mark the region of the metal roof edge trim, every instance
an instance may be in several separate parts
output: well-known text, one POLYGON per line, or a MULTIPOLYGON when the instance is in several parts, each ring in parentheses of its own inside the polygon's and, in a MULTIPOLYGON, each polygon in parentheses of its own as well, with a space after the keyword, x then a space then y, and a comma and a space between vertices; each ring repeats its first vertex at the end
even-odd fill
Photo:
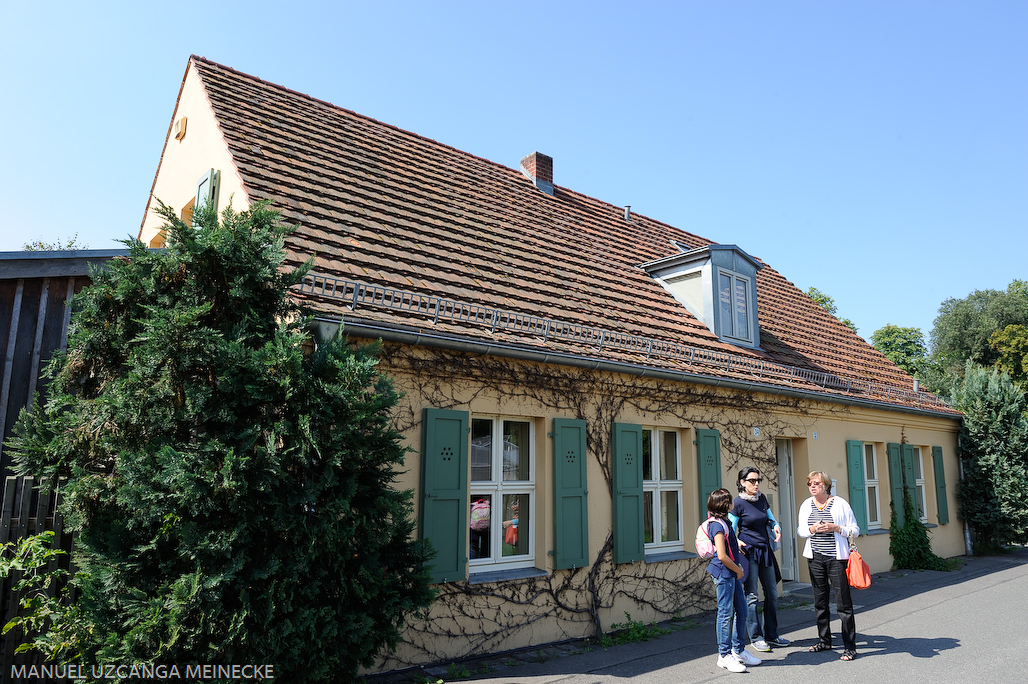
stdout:
MULTIPOLYGON (((365 338, 380 338, 386 341, 487 355, 494 355, 521 360, 555 364, 683 382, 688 382, 795 398, 927 416, 959 421, 963 416, 929 410, 903 406, 827 393, 816 393, 760 383, 740 381, 677 371, 655 369, 639 365, 560 353, 535 351, 504 344, 491 343, 438 334, 404 330, 366 323, 347 323, 344 318, 342 325, 344 334, 365 338)), ((314 316, 316 322, 338 328, 341 324, 340 320, 314 316)), ((336 334, 332 331, 328 335, 336 334)))
POLYGON ((423 315, 434 325, 441 318, 495 329, 499 327, 540 336, 545 345, 551 335, 576 344, 591 344, 603 348, 609 346, 645 355, 647 359, 652 355, 693 364, 730 368, 747 369, 757 377, 776 376, 789 382, 798 377, 821 388, 827 394, 839 389, 837 396, 851 397, 854 387, 864 387, 866 396, 876 396, 875 387, 885 389, 878 396, 892 397, 896 396, 921 406, 923 400, 930 400, 931 407, 944 413, 948 405, 933 395, 912 392, 882 383, 843 377, 826 371, 813 370, 672 341, 614 332, 602 328, 502 310, 487 306, 384 286, 308 273, 297 287, 303 293, 345 302, 350 311, 366 306, 390 309, 423 315))
POLYGON ((89 276, 89 264, 101 264, 113 258, 129 256, 130 252, 126 248, 116 250, 85 250, 0 252, 0 278, 35 278, 73 276, 89 276))

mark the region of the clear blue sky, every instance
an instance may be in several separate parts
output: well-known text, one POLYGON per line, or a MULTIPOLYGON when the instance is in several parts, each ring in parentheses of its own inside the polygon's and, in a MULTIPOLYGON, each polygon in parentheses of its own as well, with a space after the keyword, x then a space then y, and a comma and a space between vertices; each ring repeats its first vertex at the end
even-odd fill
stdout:
POLYGON ((535 149, 553 156, 557 183, 725 244, 734 244, 767 262, 803 290, 813 285, 835 298, 840 316, 852 319, 864 337, 888 323, 930 330, 941 301, 980 289, 1003 289, 1015 278, 1028 278, 1028 1, 750 2, 350 2, 84 3, 0 2, 0 198, 6 208, 0 221, 0 251, 18 250, 30 240, 77 239, 97 250, 138 231, 188 57, 193 53, 511 167, 535 149))

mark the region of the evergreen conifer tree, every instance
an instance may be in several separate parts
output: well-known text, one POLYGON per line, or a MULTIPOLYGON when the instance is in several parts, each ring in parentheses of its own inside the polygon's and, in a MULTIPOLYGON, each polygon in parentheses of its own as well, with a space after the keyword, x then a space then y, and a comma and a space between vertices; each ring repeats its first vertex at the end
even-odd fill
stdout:
POLYGON ((424 566, 429 548, 412 537, 412 493, 392 487, 406 451, 389 415, 398 395, 377 369, 377 347, 353 348, 341 338, 314 346, 304 318, 288 291, 310 267, 284 270, 283 238, 289 231, 264 204, 243 212, 198 210, 190 227, 164 205, 168 249, 152 252, 129 240, 130 256, 93 273, 94 284, 76 298, 68 351, 53 361, 48 403, 22 415, 11 446, 20 473, 65 479, 63 515, 76 536, 74 559, 79 570, 78 626, 53 625, 89 642, 68 645, 88 662, 266 664, 287 681, 351 681, 383 646, 396 645, 405 616, 423 610, 432 598, 424 566))
POLYGON ((958 452, 963 470, 963 477, 957 491, 962 518, 969 523, 976 535, 975 551, 984 553, 995 552, 1003 544, 1028 542, 1028 424, 1025 418, 1026 398, 1006 374, 980 367, 968 360, 964 377, 955 381, 953 395, 954 407, 965 413, 958 437, 958 452))

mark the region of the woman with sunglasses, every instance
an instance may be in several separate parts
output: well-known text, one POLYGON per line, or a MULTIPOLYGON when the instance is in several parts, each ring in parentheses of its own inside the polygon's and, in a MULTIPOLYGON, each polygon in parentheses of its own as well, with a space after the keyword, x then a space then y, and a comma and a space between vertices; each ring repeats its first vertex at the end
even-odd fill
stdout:
POLYGON ((840 497, 832 495, 832 480, 824 471, 812 471, 806 478, 811 497, 801 504, 798 516, 798 536, 808 539, 803 554, 807 559, 813 593, 819 639, 818 643, 808 649, 811 653, 832 650, 832 635, 830 625, 829 588, 834 591, 841 627, 844 650, 840 660, 851 661, 856 658, 856 637, 853 607, 846 571, 849 554, 848 538, 859 536, 859 528, 850 505, 840 497))
POLYGON ((739 473, 737 486, 740 493, 735 499, 729 517, 737 532, 740 545, 745 556, 743 584, 747 602, 747 633, 753 648, 758 651, 769 652, 773 646, 784 647, 791 642, 779 635, 777 615, 777 585, 781 580, 780 569, 772 548, 772 535, 768 528, 773 528, 773 541, 781 542, 781 530, 770 509, 770 502, 759 490, 762 477, 755 467, 745 467, 739 473), (758 580, 763 589, 764 599, 762 614, 757 613, 758 596, 757 591, 758 580))

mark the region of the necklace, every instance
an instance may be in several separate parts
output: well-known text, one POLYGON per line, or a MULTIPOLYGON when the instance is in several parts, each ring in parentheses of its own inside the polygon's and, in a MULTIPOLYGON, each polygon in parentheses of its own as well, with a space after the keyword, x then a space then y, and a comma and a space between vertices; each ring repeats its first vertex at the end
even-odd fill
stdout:
POLYGON ((819 503, 815 498, 815 504, 819 511, 824 511, 828 504, 830 500, 830 496, 829 498, 825 500, 824 504, 819 503))

